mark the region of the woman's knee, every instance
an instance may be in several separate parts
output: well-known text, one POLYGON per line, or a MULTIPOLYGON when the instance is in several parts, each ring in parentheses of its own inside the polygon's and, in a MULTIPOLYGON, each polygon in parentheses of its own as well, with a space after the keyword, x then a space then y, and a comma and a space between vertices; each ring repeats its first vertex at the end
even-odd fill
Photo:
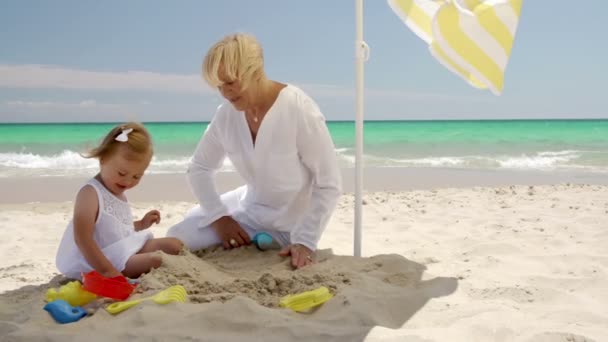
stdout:
POLYGON ((180 249, 184 246, 191 250, 197 250, 221 243, 216 233, 209 227, 203 227, 197 226, 201 219, 197 218, 189 218, 171 227, 167 232, 166 236, 180 240, 181 244, 180 249))
POLYGON ((179 240, 184 241, 188 236, 192 234, 192 231, 197 229, 195 220, 189 219, 188 218, 174 225, 167 230, 166 236, 179 239, 179 240))
POLYGON ((179 226, 180 226, 180 223, 177 224, 171 227, 167 230, 166 237, 177 238, 179 239, 180 235, 184 235, 179 233, 181 233, 179 226))
POLYGON ((178 254, 184 245, 189 248, 190 248, 189 242, 190 244, 194 238, 194 231, 197 229, 183 222, 181 222, 169 228, 166 234, 166 238, 169 242, 167 244, 170 251, 167 251, 168 254, 178 254))

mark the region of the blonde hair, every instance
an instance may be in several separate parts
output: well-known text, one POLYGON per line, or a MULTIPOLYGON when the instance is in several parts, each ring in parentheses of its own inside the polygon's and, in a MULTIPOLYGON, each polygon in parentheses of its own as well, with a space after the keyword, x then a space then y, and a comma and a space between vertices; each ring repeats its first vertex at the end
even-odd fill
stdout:
POLYGON ((130 152, 128 158, 131 159, 150 158, 153 153, 152 141, 149 133, 145 127, 141 124, 133 122, 128 122, 115 127, 105 136, 100 145, 83 154, 83 157, 90 158, 103 159, 114 155, 121 146, 127 147, 129 152, 130 152), (122 142, 115 139, 127 129, 133 129, 127 136, 129 140, 122 142))
POLYGON ((263 49, 257 40, 253 35, 241 33, 237 33, 226 36, 211 47, 208 51, 203 62, 202 68, 204 78, 211 87, 216 88, 225 82, 218 77, 218 71, 222 65, 226 77, 230 80, 237 80, 241 83, 242 89, 246 89, 252 81, 259 79, 264 75, 263 64, 263 49))

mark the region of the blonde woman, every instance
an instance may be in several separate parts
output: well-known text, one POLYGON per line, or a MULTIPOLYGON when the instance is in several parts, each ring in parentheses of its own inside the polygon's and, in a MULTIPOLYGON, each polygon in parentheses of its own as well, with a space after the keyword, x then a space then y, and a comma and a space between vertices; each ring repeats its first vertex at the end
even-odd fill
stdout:
POLYGON ((254 36, 243 34, 234 34, 225 37, 210 48, 203 62, 203 74, 207 83, 218 90, 226 100, 218 109, 197 147, 188 170, 188 181, 200 205, 192 209, 183 221, 170 228, 168 236, 177 237, 193 250, 221 244, 226 248, 237 248, 251 243, 251 238, 258 232, 267 232, 282 246, 281 255, 290 256, 293 267, 298 268, 311 264, 318 243, 341 193, 341 180, 333 142, 329 134, 324 117, 316 103, 305 93, 295 86, 268 79, 265 74, 262 48, 254 36), (226 156, 247 184, 220 196, 216 190, 214 176, 222 165, 226 156))

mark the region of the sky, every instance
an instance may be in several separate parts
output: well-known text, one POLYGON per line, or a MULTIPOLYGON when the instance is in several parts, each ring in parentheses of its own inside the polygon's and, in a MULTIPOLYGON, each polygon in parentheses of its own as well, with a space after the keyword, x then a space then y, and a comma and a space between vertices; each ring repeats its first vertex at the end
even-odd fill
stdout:
MULTIPOLYGON (((315 0, 299 1, 277 0, 189 0, 171 1, 143 0, 114 1, 72 0, 9 0, 0 2, 0 122, 112 122, 132 120, 143 121, 209 121, 222 100, 217 91, 205 85, 200 73, 202 59, 210 46, 225 35, 235 32, 253 33, 263 45, 267 75, 272 79, 300 86, 315 99, 328 120, 355 120, 354 0, 315 0)), ((365 118, 372 120, 608 118, 604 93, 608 67, 608 46, 604 21, 608 2, 599 0, 585 1, 576 6, 564 0, 525 0, 511 56, 505 73, 505 88, 501 96, 473 88, 439 64, 430 54, 425 43, 412 33, 392 11, 385 0, 366 0, 364 8, 364 39, 372 50, 365 68, 365 118)))

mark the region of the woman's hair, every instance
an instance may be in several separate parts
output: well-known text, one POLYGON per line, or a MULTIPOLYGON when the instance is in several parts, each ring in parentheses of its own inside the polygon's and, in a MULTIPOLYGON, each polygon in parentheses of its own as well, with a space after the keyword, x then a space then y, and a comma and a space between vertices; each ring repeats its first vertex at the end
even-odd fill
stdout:
POLYGON ((127 157, 131 159, 148 158, 152 156, 153 152, 152 142, 150 134, 142 124, 132 122, 128 122, 115 127, 105 136, 100 145, 92 149, 82 156, 86 158, 93 158, 102 159, 114 155, 121 146, 127 147, 129 153, 127 157), (121 141, 122 139, 126 135, 126 141, 121 141), (133 130, 128 133, 129 129, 133 130), (120 135, 122 137, 117 140, 120 135))
POLYGON ((213 45, 208 51, 204 59, 202 67, 204 79, 211 87, 215 88, 221 85, 224 81, 219 79, 218 72, 220 66, 223 67, 225 75, 229 80, 237 80, 241 83, 242 89, 246 89, 250 83, 264 75, 263 64, 263 50, 256 38, 252 35, 241 33, 236 33, 225 37, 213 45))

